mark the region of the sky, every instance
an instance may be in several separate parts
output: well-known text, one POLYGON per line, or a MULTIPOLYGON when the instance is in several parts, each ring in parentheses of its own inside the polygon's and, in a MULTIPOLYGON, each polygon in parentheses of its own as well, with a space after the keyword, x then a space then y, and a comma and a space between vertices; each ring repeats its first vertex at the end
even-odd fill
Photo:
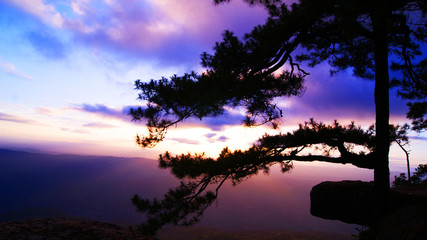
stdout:
MULTIPOLYGON (((144 123, 132 122, 127 113, 131 107, 145 104, 137 100, 137 93, 134 89, 134 81, 138 79, 145 81, 192 71, 201 72, 200 54, 205 51, 210 52, 225 30, 231 30, 241 37, 255 26, 264 23, 267 17, 266 11, 260 7, 250 7, 241 1, 235 0, 229 4, 216 6, 209 0, 188 0, 184 1, 166 0, 71 0, 0 0, 0 147, 30 149, 48 152, 99 155, 155 157, 166 150, 173 153, 204 152, 210 156, 214 156, 227 146, 232 149, 247 148, 266 132, 271 133, 286 132, 296 129, 298 124, 313 118, 318 121, 329 123, 336 119, 345 125, 353 121, 365 128, 374 123, 374 82, 353 77, 349 70, 330 77, 328 64, 323 64, 308 70, 310 74, 306 81, 307 89, 304 96, 278 99, 278 104, 284 111, 284 118, 279 130, 273 130, 268 127, 244 128, 241 123, 243 117, 238 109, 231 109, 226 117, 215 119, 191 120, 170 129, 165 140, 152 149, 142 149, 135 144, 135 135, 145 133, 144 123)), ((405 123, 406 103, 391 90, 391 122, 397 124, 405 123)), ((427 152, 423 147, 427 142, 427 135, 411 133, 411 156, 417 162, 426 161, 422 158, 427 152)), ((404 153, 394 146, 391 152, 392 160, 404 162, 404 153)))

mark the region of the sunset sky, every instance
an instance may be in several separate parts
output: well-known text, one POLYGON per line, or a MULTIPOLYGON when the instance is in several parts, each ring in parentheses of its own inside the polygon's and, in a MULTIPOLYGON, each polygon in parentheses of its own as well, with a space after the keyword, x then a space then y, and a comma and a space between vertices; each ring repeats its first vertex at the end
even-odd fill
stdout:
MULTIPOLYGON (((133 84, 138 79, 145 81, 192 71, 201 72, 200 55, 203 51, 211 52, 215 42, 220 41, 223 30, 231 30, 241 37, 256 25, 264 23, 267 15, 264 9, 259 7, 249 7, 241 1, 235 0, 230 4, 214 6, 212 0, 188 0, 184 1, 166 0, 69 0, 0 0, 0 147, 26 148, 57 153, 153 157, 167 150, 177 153, 194 152, 205 152, 209 155, 215 155, 224 147, 228 146, 233 149, 246 148, 265 132, 278 133, 266 127, 246 128, 241 127, 242 114, 237 110, 230 110, 228 116, 219 119, 193 120, 179 125, 168 132, 167 139, 153 149, 140 149, 135 143, 135 135, 146 131, 142 123, 133 123, 127 113, 130 107, 140 105, 133 84)), ((374 122, 374 82, 353 77, 351 71, 343 72, 333 77, 329 76, 329 66, 325 64, 309 70, 305 96, 280 99, 278 104, 284 109, 284 118, 280 130, 284 132, 295 129, 298 124, 311 118, 328 123, 336 119, 346 125, 352 121, 366 128, 374 122)), ((426 134, 411 133, 411 155, 415 162, 425 162, 426 134)), ((391 121, 396 124, 405 122, 406 102, 399 99, 391 90, 391 121)), ((404 154, 393 146, 391 159, 404 162, 404 154)))

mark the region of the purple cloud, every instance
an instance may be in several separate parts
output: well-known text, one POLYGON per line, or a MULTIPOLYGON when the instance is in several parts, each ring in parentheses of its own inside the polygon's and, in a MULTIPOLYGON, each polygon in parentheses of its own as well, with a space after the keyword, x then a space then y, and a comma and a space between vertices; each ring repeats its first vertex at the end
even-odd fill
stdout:
POLYGON ((103 104, 97 104, 93 105, 87 104, 80 104, 72 107, 72 109, 84 112, 96 114, 104 117, 118 119, 128 122, 132 121, 131 120, 131 116, 128 115, 129 111, 129 109, 133 106, 126 106, 120 109, 114 108, 109 107, 103 104))
POLYGON ((201 52, 211 49, 215 41, 220 40, 222 32, 226 29, 236 30, 240 35, 251 30, 254 25, 265 22, 266 12, 261 8, 248 8, 244 3, 238 2, 225 6, 215 7, 211 1, 205 1, 193 0, 183 3, 171 0, 161 1, 141 2, 129 1, 115 1, 108 4, 103 4, 86 2, 74 10, 79 16, 78 20, 69 22, 67 27, 74 30, 76 37, 91 45, 106 47, 111 49, 140 57, 160 60, 164 64, 182 64, 183 61, 195 63, 199 61, 198 57, 201 52))
POLYGON ((4 113, 0 112, 0 121, 6 121, 25 124, 42 125, 39 122, 29 119, 24 118, 14 115, 4 113))
MULTIPOLYGON (((308 120, 308 118, 313 117, 320 120, 333 118, 338 120, 343 119, 352 119, 356 120, 367 119, 374 121, 375 115, 374 88, 374 81, 361 79, 354 77, 348 72, 342 72, 335 76, 330 76, 329 71, 329 67, 325 64, 313 69, 308 69, 312 74, 306 78, 307 89, 305 93, 302 97, 292 97, 286 100, 291 101, 290 106, 284 107, 284 119, 291 119, 295 117, 299 119, 303 119, 308 120)), ((407 109, 406 102, 396 96, 396 92, 393 88, 390 92, 390 110, 391 116, 405 116, 407 109)))
MULTIPOLYGON (((135 1, 131 0, 115 1, 74 1, 69 4, 58 4, 39 1, 27 1, 23 2, 7 0, 6 6, 43 26, 47 29, 65 30, 78 42, 86 44, 91 48, 101 48, 110 50, 119 55, 123 54, 125 58, 133 57, 137 59, 142 59, 161 62, 162 65, 187 64, 193 67, 199 63, 199 55, 204 51, 210 50, 216 41, 221 40, 221 33, 226 29, 234 31, 240 36, 251 30, 253 26, 265 22, 268 13, 261 7, 249 7, 241 1, 234 1, 226 5, 214 6, 213 0, 202 1, 198 0, 189 0, 184 3, 175 0, 153 1, 135 1)), ((51 35, 39 33, 32 31, 29 37, 31 43, 44 55, 56 57, 62 56, 64 52, 60 42, 51 35), (58 53, 47 48, 48 43, 53 43, 53 47, 60 50, 58 53)))
POLYGON ((234 126, 243 125, 244 115, 238 113, 234 113, 229 111, 225 111, 227 112, 222 116, 214 118, 208 117, 209 118, 204 118, 201 120, 194 118, 187 120, 181 124, 186 125, 192 125, 208 127, 210 129, 214 131, 219 131, 224 130, 225 127, 230 126, 234 126))
POLYGON ((203 135, 208 139, 210 139, 216 136, 218 134, 214 133, 210 133, 203 135))
POLYGON ((224 136, 220 136, 217 140, 217 141, 224 142, 228 141, 230 139, 228 137, 224 136))

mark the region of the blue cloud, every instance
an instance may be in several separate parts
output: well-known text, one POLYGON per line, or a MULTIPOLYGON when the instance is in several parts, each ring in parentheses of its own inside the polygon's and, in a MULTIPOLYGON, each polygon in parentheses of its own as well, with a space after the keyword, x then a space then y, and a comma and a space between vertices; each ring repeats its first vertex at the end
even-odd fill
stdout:
POLYGON ((76 107, 80 110, 87 112, 100 114, 105 116, 116 117, 120 117, 122 116, 122 112, 119 110, 108 107, 102 104, 97 104, 93 105, 87 104, 83 104, 78 107, 76 107))
POLYGON ((56 59, 64 58, 66 55, 67 50, 66 49, 65 45, 56 37, 50 33, 46 31, 30 31, 26 36, 28 40, 35 49, 40 53, 46 57, 56 59))
MULTIPOLYGON (((23 23, 27 24, 31 21, 35 20, 29 16, 26 12, 21 10, 17 8, 12 4, 4 1, 0 1, 0 22, 3 26, 1 27, 17 27, 19 24, 21 28, 23 23), (19 19, 19 23, 17 20, 15 19, 19 19)), ((6 29, 1 29, 4 30, 6 29)))
POLYGON ((214 131, 219 131, 224 130, 224 127, 241 125, 243 124, 244 116, 241 114, 237 113, 233 113, 229 111, 225 111, 227 112, 223 116, 215 117, 216 118, 211 117, 205 118, 201 120, 195 119, 191 119, 186 122, 186 123, 190 124, 199 125, 205 126, 214 131))
POLYGON ((208 142, 212 143, 215 142, 219 141, 220 142, 225 142, 229 140, 229 138, 225 136, 216 137, 217 135, 217 133, 207 133, 209 134, 205 134, 204 137, 206 137, 208 142))
POLYGON ((217 141, 224 142, 228 141, 230 139, 228 137, 224 136, 220 136, 217 140, 217 141))
POLYGON ((214 133, 207 133, 209 134, 205 134, 204 136, 209 139, 210 139, 216 136, 218 134, 214 133))

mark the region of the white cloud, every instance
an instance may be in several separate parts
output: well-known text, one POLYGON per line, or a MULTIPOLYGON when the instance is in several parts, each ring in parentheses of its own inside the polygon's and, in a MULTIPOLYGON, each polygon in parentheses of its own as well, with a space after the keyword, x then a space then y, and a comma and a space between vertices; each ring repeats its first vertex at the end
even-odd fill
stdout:
POLYGON ((46 4, 44 0, 5 0, 17 6, 27 12, 39 18, 44 22, 48 24, 56 27, 60 27, 64 24, 64 20, 60 13, 55 9, 54 5, 48 4, 46 4))
POLYGON ((71 131, 74 133, 83 134, 90 134, 90 131, 83 129, 75 129, 71 131))
POLYGON ((55 111, 55 110, 52 109, 47 107, 38 107, 36 110, 37 113, 44 115, 53 115, 55 111))
POLYGON ((84 15, 88 9, 87 5, 90 0, 75 0, 71 2, 71 7, 73 11, 74 12, 79 15, 84 15))
POLYGON ((83 125, 84 127, 97 128, 112 128, 117 127, 113 125, 100 122, 90 122, 92 123, 88 123, 83 125))
POLYGON ((31 80, 33 77, 22 72, 18 70, 14 64, 0 60, 0 69, 2 70, 8 74, 14 76, 31 80))

